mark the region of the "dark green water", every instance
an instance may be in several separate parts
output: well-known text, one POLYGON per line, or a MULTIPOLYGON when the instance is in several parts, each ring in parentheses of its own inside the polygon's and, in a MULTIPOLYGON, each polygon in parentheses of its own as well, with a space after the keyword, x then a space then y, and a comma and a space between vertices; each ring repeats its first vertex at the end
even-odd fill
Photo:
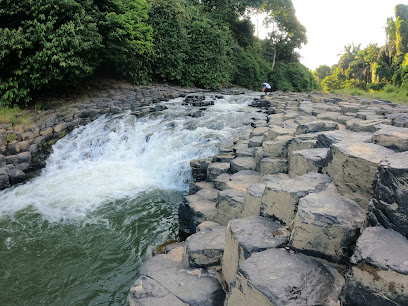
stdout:
POLYGON ((118 200, 101 206, 83 221, 63 223, 51 223, 43 219, 42 215, 29 208, 15 213, 13 217, 3 216, 0 221, 0 305, 126 305, 129 288, 137 277, 137 269, 145 258, 151 254, 155 247, 168 240, 176 238, 178 229, 177 222, 177 207, 182 198, 181 192, 156 190, 139 194, 136 198, 118 200))

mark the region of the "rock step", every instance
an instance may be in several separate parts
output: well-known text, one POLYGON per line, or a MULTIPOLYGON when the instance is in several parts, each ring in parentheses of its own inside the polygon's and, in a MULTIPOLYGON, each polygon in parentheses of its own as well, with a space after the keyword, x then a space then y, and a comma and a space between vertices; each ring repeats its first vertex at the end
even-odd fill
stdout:
POLYGON ((225 249, 222 264, 222 272, 225 280, 228 286, 235 279, 239 265, 252 255, 255 252, 260 252, 270 248, 281 248, 286 246, 288 239, 289 232, 278 223, 259 216, 253 216, 246 218, 233 220, 229 221, 225 235, 225 249))
POLYGON ((214 272, 210 272, 199 268, 187 268, 183 256, 185 252, 185 246, 183 244, 172 249, 169 253, 157 255, 146 261, 141 267, 139 271, 140 276, 131 288, 128 297, 129 305, 209 305, 222 305, 225 299, 225 294, 214 272))
POLYGON ((408 240, 399 233, 379 227, 366 228, 358 240, 356 250, 351 260, 353 264, 346 278, 346 282, 341 299, 344 305, 371 305, 375 306, 386 305, 408 305, 408 263, 407 259, 408 249, 408 240))
POLYGON ((237 306, 242 305, 255 305, 260 306, 269 305, 336 305, 339 296, 344 282, 343 277, 334 269, 324 265, 310 258, 297 254, 292 254, 283 249, 276 249, 272 248, 264 251, 252 254, 248 259, 241 263, 238 269, 237 277, 231 284, 230 290, 225 305, 237 306))
POLYGON ((292 152, 289 156, 289 168, 288 173, 291 178, 303 175, 310 172, 322 173, 322 171, 326 163, 326 159, 328 152, 329 148, 318 148, 314 149, 296 151, 292 152))

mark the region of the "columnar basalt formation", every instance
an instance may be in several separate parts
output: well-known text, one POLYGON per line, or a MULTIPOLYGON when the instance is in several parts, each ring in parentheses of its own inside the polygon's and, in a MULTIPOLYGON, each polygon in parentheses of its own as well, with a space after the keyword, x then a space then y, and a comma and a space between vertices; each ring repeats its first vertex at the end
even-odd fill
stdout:
MULTIPOLYGON (((251 106, 260 108, 268 117, 266 123, 254 122, 246 140, 237 142, 227 160, 214 159, 207 166, 207 182, 214 184, 197 187, 194 182, 190 190, 199 194, 204 189, 218 193, 208 213, 190 211, 190 219, 208 220, 201 225, 193 224, 190 228, 190 240, 201 239, 200 228, 210 221, 217 221, 220 225, 209 224, 218 229, 225 225, 225 243, 220 266, 215 267, 220 284, 226 292, 226 300, 213 305, 407 305, 408 221, 408 146, 408 107, 380 100, 370 101, 359 98, 344 99, 313 94, 275 93, 267 97, 254 101, 251 106), (219 163, 226 163, 222 168, 219 163)), ((220 251, 215 252, 210 244, 207 251, 199 249, 200 254, 212 254, 212 260, 204 257, 202 268, 209 262, 219 262, 220 251)), ((185 228, 185 217, 183 213, 180 217, 180 229, 185 228)), ((190 268, 197 264, 190 259, 190 268)), ((157 291, 150 289, 153 297, 157 291)))

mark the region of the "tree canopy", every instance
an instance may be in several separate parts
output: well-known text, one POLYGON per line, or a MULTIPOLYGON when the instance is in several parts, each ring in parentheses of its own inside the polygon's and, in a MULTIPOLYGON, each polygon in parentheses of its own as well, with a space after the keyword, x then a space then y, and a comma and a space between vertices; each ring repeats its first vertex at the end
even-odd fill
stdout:
MULTIPOLYGON (((153 80, 185 86, 197 86, 205 88, 215 88, 222 85, 233 84, 259 90, 261 82, 269 82, 277 90, 313 90, 317 85, 308 69, 299 63, 295 50, 307 42, 306 30, 297 19, 291 0, 240 0, 236 1, 214 0, 45 0, 38 1, 28 0, 0 0, 0 106, 17 104, 23 106, 29 103, 35 93, 54 87, 62 88, 76 85, 93 76, 97 70, 104 70, 138 84, 148 83, 153 80), (254 27, 246 14, 251 8, 266 12, 270 33, 267 39, 261 40, 254 35, 254 27)), ((395 34, 395 47, 400 50, 406 47, 406 41, 395 34)), ((406 25, 400 20, 397 27, 402 34, 406 25)), ((401 7, 399 15, 404 16, 404 11, 401 7)))

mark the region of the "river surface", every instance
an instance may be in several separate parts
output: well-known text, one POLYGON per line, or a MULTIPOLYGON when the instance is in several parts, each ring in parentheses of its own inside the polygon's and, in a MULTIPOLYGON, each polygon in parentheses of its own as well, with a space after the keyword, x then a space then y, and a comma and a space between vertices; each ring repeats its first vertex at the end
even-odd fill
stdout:
POLYGON ((207 109, 199 119, 188 115, 197 112, 196 108, 183 106, 181 97, 163 103, 169 108, 158 115, 151 115, 138 119, 129 113, 119 114, 112 117, 105 116, 75 130, 55 144, 41 175, 24 184, 0 192, 0 305, 127 305, 127 295, 130 287, 137 277, 137 271, 143 261, 150 256, 157 246, 171 239, 177 239, 178 231, 177 208, 187 190, 191 174, 189 160, 198 158, 211 157, 222 147, 229 145, 247 130, 252 118, 263 118, 262 114, 247 106, 258 95, 225 96, 207 109))

